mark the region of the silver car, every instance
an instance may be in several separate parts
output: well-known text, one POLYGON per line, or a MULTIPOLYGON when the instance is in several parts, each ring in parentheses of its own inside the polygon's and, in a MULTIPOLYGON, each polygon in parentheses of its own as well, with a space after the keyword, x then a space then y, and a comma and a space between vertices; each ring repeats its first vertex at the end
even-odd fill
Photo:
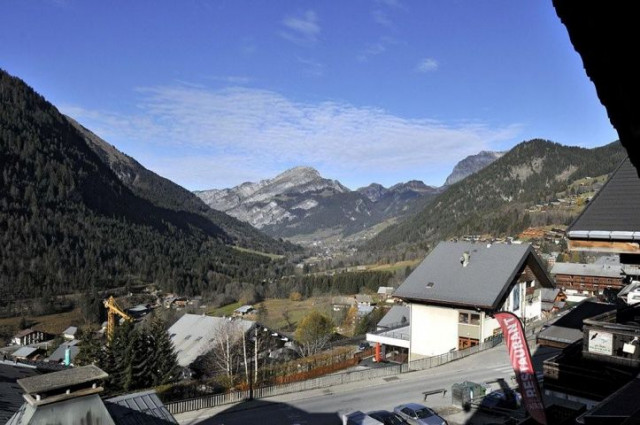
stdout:
POLYGON ((400 416, 410 424, 419 425, 448 425, 447 421, 438 415, 431 409, 423 405, 415 403, 409 403, 394 407, 394 412, 400 416))

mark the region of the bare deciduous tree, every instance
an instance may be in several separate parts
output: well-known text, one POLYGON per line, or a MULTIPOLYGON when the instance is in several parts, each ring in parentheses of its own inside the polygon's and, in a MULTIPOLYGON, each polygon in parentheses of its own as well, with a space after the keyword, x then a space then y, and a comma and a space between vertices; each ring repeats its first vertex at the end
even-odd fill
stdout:
POLYGON ((231 320, 227 320, 220 325, 215 333, 210 345, 208 357, 210 366, 214 369, 225 374, 230 386, 234 384, 235 376, 241 355, 240 339, 244 340, 243 335, 244 333, 242 327, 235 321, 231 320))

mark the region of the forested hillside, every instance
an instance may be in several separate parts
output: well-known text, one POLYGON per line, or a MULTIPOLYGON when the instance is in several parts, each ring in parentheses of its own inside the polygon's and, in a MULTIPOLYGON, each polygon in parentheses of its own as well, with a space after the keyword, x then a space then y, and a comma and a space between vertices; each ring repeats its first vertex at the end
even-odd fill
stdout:
MULTIPOLYGON (((425 249, 441 240, 466 234, 490 234, 494 236, 514 235, 531 225, 531 218, 525 209, 537 203, 551 201, 573 181, 589 176, 598 176, 612 172, 626 154, 620 143, 616 142, 602 147, 591 149, 564 146, 553 142, 538 139, 522 143, 482 170, 451 186, 436 198, 414 217, 386 229, 370 241, 365 248, 374 251, 404 250, 413 246, 420 246, 425 249)), ((549 224, 568 224, 574 216, 561 217, 549 217, 549 224), (564 223, 554 223, 560 219, 564 223)))
POLYGON ((84 137, 88 144, 134 194, 149 201, 158 206, 175 211, 184 211, 204 216, 220 227, 231 239, 233 244, 245 248, 271 253, 282 254, 288 251, 299 251, 300 248, 290 243, 276 240, 260 232, 250 225, 224 213, 210 208, 197 196, 173 182, 154 173, 144 167, 134 159, 126 155, 72 119, 66 117, 84 137))
POLYGON ((82 134, 48 102, 20 80, 0 70, 0 162, 2 183, 0 193, 0 303, 9 303, 15 299, 84 290, 94 285, 97 289, 142 282, 155 282, 165 289, 190 294, 224 292, 228 283, 260 281, 274 275, 282 265, 275 265, 265 256, 241 253, 225 244, 233 243, 233 238, 207 216, 192 212, 180 211, 168 205, 156 205, 153 199, 141 198, 131 191, 86 143, 82 134))

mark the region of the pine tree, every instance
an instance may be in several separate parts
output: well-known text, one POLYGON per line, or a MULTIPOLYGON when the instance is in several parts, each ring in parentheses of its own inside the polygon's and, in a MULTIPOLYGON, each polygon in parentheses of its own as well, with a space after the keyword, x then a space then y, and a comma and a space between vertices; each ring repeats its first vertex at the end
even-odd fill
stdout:
POLYGON ((174 349, 173 344, 166 329, 165 323, 159 320, 156 320, 152 323, 150 331, 154 354, 154 365, 152 375, 153 385, 160 385, 175 380, 179 372, 179 366, 177 360, 177 355, 174 349))

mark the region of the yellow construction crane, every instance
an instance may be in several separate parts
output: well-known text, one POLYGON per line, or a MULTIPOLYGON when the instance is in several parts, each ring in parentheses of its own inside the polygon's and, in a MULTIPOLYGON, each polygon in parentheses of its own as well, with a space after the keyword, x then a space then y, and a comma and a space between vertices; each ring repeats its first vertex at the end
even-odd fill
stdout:
POLYGON ((132 321, 134 319, 132 317, 119 308, 113 296, 110 296, 107 300, 102 301, 107 311, 108 316, 107 327, 107 337, 109 342, 112 339, 115 331, 116 321, 116 315, 120 316, 126 320, 132 321))

